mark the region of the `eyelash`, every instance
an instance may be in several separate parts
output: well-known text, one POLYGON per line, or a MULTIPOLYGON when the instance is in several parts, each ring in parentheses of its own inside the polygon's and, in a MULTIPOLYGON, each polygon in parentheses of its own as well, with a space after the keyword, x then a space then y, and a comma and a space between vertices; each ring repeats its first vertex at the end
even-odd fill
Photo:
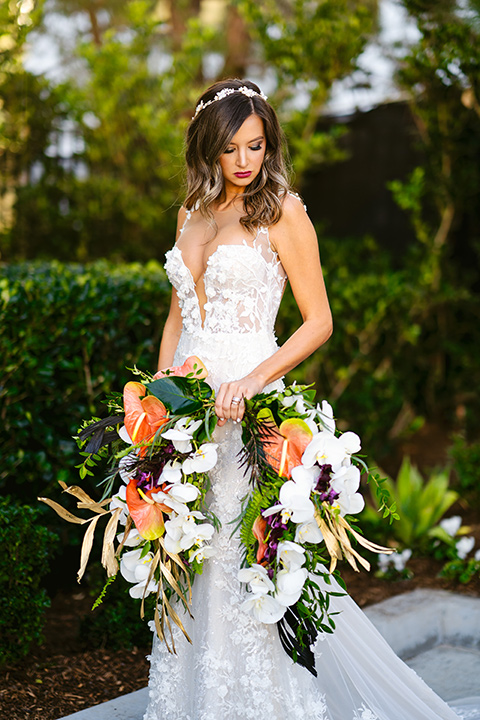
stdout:
MULTIPOLYGON (((249 149, 253 151, 259 151, 262 149, 262 145, 258 145, 256 146, 250 147, 249 149)), ((232 147, 232 149, 228 149, 224 151, 224 154, 230 154, 235 151, 234 150, 232 147)))

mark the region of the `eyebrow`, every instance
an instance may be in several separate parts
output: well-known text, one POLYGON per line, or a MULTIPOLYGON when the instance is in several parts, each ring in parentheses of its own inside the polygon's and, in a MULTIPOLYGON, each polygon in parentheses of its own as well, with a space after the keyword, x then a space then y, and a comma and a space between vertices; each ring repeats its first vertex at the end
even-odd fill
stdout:
MULTIPOLYGON (((264 136, 259 136, 249 141, 245 144, 248 144, 265 139, 264 136)), ((236 143, 232 142, 230 142, 229 145, 236 145, 236 143)))

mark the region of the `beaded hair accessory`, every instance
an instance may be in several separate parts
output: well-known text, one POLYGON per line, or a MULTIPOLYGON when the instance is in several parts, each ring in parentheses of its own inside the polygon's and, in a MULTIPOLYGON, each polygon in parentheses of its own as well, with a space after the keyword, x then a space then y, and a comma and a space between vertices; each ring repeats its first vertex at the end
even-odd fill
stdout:
POLYGON ((205 102, 201 101, 195 108, 195 113, 192 120, 206 107, 236 92, 241 93, 248 97, 259 96, 265 101, 269 98, 262 92, 259 93, 252 89, 242 85, 240 88, 225 88, 216 93, 214 98, 205 102))

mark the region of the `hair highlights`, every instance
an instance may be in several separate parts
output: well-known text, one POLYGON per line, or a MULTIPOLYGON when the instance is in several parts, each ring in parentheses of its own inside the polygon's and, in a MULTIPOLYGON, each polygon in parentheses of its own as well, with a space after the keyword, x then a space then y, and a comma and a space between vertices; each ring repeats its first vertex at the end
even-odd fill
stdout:
POLYGON ((221 198, 224 186, 223 176, 219 159, 245 120, 254 113, 263 121, 266 143, 266 150, 261 171, 243 193, 245 214, 240 221, 245 228, 252 232, 260 226, 270 226, 279 221, 282 215, 282 201, 290 187, 285 160, 286 146, 284 134, 280 127, 275 111, 263 97, 257 85, 247 80, 230 79, 214 83, 199 99, 199 103, 213 100, 216 94, 227 88, 249 88, 256 92, 251 97, 241 92, 228 93, 221 99, 206 105, 192 120, 187 131, 186 161, 187 165, 187 196, 184 204, 187 209, 198 208, 204 217, 213 222, 210 205, 221 198))

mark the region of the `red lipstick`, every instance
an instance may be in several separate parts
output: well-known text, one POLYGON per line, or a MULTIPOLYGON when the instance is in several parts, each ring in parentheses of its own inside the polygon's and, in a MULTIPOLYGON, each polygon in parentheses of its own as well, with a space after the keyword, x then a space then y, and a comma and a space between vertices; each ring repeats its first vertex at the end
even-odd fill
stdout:
POLYGON ((252 173, 251 171, 247 171, 245 172, 238 172, 234 173, 235 176, 239 178, 245 178, 249 177, 252 173))

